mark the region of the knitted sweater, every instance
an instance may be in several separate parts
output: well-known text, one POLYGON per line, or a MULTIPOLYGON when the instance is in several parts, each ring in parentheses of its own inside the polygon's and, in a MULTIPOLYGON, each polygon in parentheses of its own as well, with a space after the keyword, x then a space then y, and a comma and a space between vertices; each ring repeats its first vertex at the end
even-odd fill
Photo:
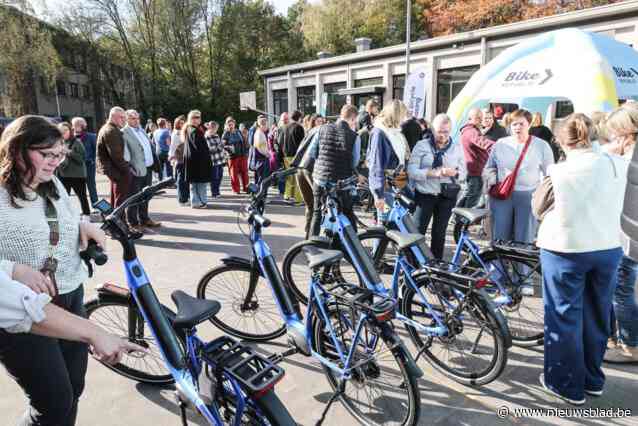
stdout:
MULTIPOLYGON (((33 201, 17 201, 22 208, 17 209, 11 206, 9 194, 5 188, 0 186, 0 228, 2 235, 0 242, 0 269, 12 276, 14 263, 26 264, 36 270, 40 270, 49 254, 49 238, 50 232, 45 213, 45 200, 41 197, 34 194, 33 201)), ((60 239, 52 254, 58 262, 56 277, 58 288, 60 294, 70 293, 81 285, 88 277, 87 271, 79 256, 80 244, 79 233, 80 213, 72 204, 66 191, 58 179, 53 177, 60 196, 59 200, 52 200, 55 206, 60 227, 60 239)))

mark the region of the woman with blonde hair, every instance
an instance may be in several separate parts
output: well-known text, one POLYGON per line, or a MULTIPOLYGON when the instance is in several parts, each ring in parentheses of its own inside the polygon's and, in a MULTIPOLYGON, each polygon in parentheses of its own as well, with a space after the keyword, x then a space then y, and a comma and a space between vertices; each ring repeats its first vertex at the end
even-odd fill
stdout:
POLYGON ((550 128, 543 124, 543 119, 542 114, 538 112, 534 112, 532 115, 532 119, 529 130, 529 134, 543 140, 548 143, 551 149, 554 156, 554 160, 556 163, 559 159, 561 154, 560 149, 554 141, 554 135, 550 128))
POLYGON ((201 123, 201 112, 197 110, 189 111, 186 124, 182 130, 182 138, 184 142, 184 162, 186 181, 190 184, 191 200, 191 207, 197 209, 206 208, 207 204, 207 187, 211 182, 211 176, 212 164, 208 146, 201 123))
MULTIPOLYGON (((366 157, 369 169, 369 186, 375 201, 378 216, 378 220, 383 220, 385 213, 385 176, 386 170, 394 170, 400 166, 406 167, 409 156, 409 149, 407 141, 401 131, 400 126, 407 116, 407 108, 400 100, 393 100, 390 104, 386 105, 374 121, 374 127, 370 133, 368 149, 366 157)), ((407 173, 403 171, 394 179, 401 188, 407 184, 407 173)))
POLYGON ((603 392, 605 377, 601 367, 610 331, 611 301, 616 281, 618 266, 622 256, 620 237, 621 232, 619 218, 622 208, 628 165, 618 157, 594 151, 590 140, 591 121, 583 114, 576 113, 569 116, 559 131, 559 141, 566 154, 566 161, 547 167, 547 176, 534 196, 533 209, 536 216, 542 220, 538 234, 537 244, 541 249, 541 258, 545 323, 544 372, 540 377, 541 384, 547 392, 574 405, 582 405, 585 401, 585 395, 600 396, 603 392))
MULTIPOLYGON (((618 343, 605 354, 605 361, 615 363, 623 363, 638 362, 638 306, 635 299, 636 291, 636 282, 638 278, 638 262, 627 256, 623 256, 619 266, 617 286, 614 292, 613 305, 614 313, 618 326, 618 343)), ((630 106, 624 106, 617 109, 610 114, 605 125, 612 142, 604 147, 611 146, 614 154, 621 155, 627 167, 629 167, 638 137, 638 110, 630 106)), ((632 200, 628 197, 625 202, 627 209, 627 204, 631 205, 632 200)))
POLYGON ((63 138, 63 144, 66 150, 67 154, 63 161, 59 164, 56 173, 67 192, 70 195, 72 188, 81 203, 82 214, 88 217, 90 214, 90 207, 87 195, 87 172, 85 162, 85 148, 81 141, 75 137, 72 126, 67 122, 58 123, 58 128, 62 134, 63 138))

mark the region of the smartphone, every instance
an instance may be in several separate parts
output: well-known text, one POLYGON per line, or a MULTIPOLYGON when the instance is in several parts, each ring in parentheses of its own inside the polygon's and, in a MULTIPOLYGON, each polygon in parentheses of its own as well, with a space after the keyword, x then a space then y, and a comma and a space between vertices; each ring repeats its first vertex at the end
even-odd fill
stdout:
POLYGON ((109 214, 113 209, 109 202, 104 199, 102 199, 98 201, 92 206, 95 208, 103 214, 109 214))

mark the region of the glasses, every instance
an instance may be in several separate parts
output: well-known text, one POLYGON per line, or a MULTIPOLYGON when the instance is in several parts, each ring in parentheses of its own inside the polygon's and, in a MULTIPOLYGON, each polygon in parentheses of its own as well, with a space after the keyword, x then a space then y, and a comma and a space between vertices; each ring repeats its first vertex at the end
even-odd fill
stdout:
POLYGON ((44 152, 40 150, 33 150, 35 151, 41 155, 43 159, 47 161, 51 161, 55 160, 55 161, 59 162, 63 161, 66 157, 67 156, 67 152, 66 151, 62 151, 58 153, 50 152, 44 152))

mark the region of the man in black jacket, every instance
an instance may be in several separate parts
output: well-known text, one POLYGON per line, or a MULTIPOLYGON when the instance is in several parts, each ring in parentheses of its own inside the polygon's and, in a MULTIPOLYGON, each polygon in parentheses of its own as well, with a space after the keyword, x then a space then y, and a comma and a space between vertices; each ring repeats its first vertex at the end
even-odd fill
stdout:
MULTIPOLYGON (((341 110, 339 119, 336 123, 323 125, 317 132, 309 148, 309 155, 315 159, 312 173, 314 206, 312 219, 311 234, 315 236, 319 235, 321 230, 322 208, 326 185, 353 176, 360 158, 360 140, 355 130, 357 123, 357 109, 351 105, 344 105, 341 110)), ((341 194, 341 208, 356 230, 356 219, 353 212, 353 202, 350 193, 345 192, 341 194)))
POLYGON ((497 140, 508 136, 507 130, 503 127, 495 120, 493 112, 489 109, 482 109, 482 132, 485 137, 493 141, 497 141, 497 140))
MULTIPOLYGON (((291 116, 291 122, 285 126, 278 136, 280 149, 281 149, 285 167, 289 168, 292 162, 300 144, 304 138, 305 132, 300 122, 303 115, 300 111, 294 111, 291 116)), ((301 203, 303 199, 300 191, 297 185, 295 176, 289 176, 286 181, 284 199, 291 203, 301 203)))

